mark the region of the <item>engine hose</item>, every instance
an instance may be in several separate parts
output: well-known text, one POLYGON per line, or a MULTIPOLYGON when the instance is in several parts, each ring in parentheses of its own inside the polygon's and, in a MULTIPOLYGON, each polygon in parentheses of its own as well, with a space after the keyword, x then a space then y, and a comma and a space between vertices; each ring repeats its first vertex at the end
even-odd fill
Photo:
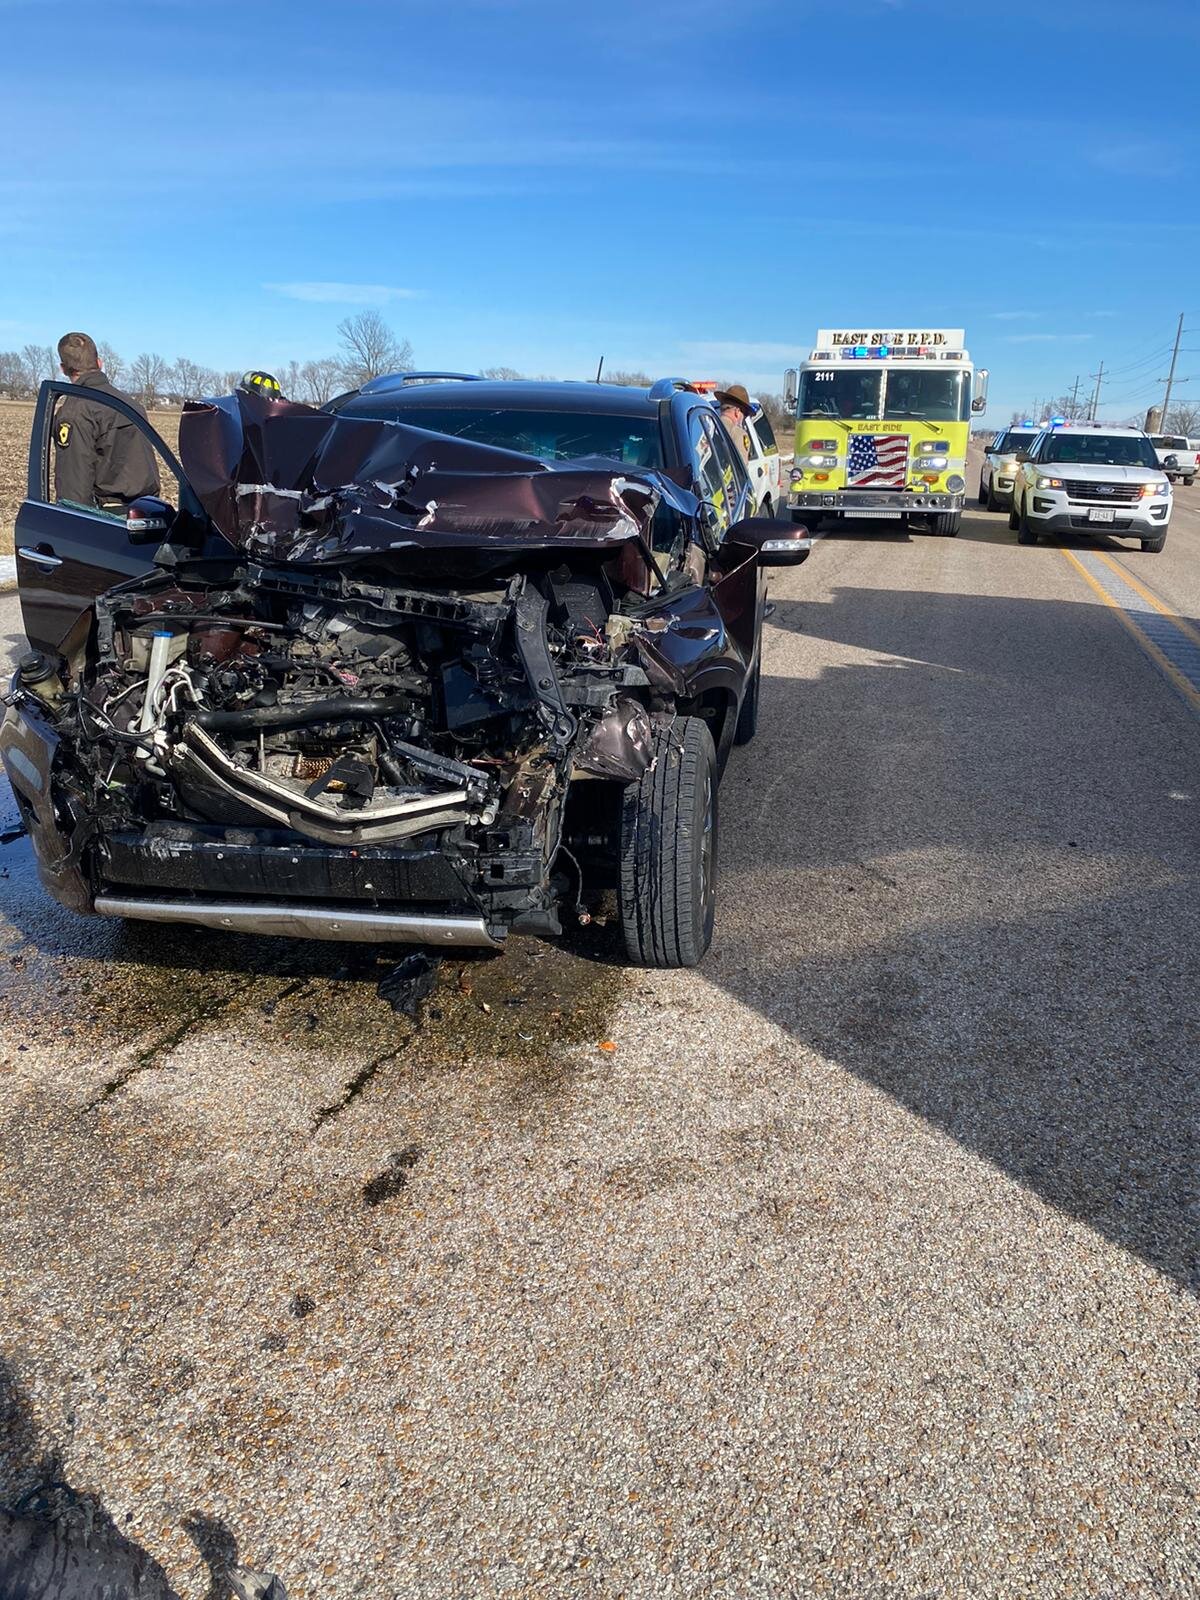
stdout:
POLYGON ((239 711, 201 710, 191 718, 200 728, 213 732, 231 732, 296 728, 309 724, 353 720, 374 721, 385 717, 411 713, 411 698, 395 694, 376 697, 346 696, 331 698, 302 705, 257 707, 239 711))

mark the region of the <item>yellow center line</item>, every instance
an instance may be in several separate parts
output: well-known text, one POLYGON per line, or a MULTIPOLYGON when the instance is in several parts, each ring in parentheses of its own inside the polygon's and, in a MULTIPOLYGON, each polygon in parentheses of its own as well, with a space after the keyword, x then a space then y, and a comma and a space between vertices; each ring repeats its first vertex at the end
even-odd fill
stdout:
MULTIPOLYGON (((1119 619, 1145 653, 1149 656, 1196 711, 1200 714, 1200 693, 1168 659, 1158 647, 1137 625, 1126 610, 1104 588, 1071 551, 1062 548, 1060 552, 1081 575, 1106 606, 1113 610, 1119 619)), ((1124 580, 1128 576, 1121 568, 1113 568, 1124 580)))
POLYGON ((1099 551, 1088 552, 1109 567, 1142 598, 1161 614, 1169 619, 1177 629, 1192 642, 1200 647, 1200 632, 1162 602, 1130 573, 1107 554, 1099 551))

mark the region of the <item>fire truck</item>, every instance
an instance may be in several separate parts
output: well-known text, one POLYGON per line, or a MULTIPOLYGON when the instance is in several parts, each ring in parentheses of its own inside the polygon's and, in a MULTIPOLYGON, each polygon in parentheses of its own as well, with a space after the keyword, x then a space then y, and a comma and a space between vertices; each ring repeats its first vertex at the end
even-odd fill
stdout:
POLYGON ((828 518, 886 518, 906 526, 911 518, 927 519, 936 534, 957 535, 966 493, 966 459, 971 417, 985 411, 988 372, 972 365, 961 329, 820 330, 808 358, 785 374, 785 404, 796 415, 795 452, 787 502, 791 517, 813 526, 828 518))

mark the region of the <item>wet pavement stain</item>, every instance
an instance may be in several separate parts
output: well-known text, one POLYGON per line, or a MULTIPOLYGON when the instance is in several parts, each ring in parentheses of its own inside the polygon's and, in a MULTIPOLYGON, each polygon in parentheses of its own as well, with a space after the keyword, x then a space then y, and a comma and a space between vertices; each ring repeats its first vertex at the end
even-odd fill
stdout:
MULTIPOLYGON (((246 1036, 287 1053, 329 1053, 370 1067, 357 1092, 378 1072, 404 1056, 406 1069, 418 1075, 462 1070, 478 1060, 537 1065, 570 1046, 605 1039, 622 990, 623 965, 610 929, 593 927, 573 933, 558 946, 514 938, 504 951, 444 960, 430 993, 422 1000, 419 1039, 410 1018, 395 1014, 377 988, 410 952, 401 946, 367 947, 260 938, 79 916, 57 905, 40 884, 29 840, 17 837, 4 851, 0 868, 0 1003, 11 1026, 0 1035, 0 1073, 23 1059, 111 1067, 93 1091, 92 1105, 111 1099, 141 1072, 154 1068, 183 1043, 211 1028, 245 1029, 246 1036)), ((346 1101, 328 1100, 326 1115, 346 1101)))

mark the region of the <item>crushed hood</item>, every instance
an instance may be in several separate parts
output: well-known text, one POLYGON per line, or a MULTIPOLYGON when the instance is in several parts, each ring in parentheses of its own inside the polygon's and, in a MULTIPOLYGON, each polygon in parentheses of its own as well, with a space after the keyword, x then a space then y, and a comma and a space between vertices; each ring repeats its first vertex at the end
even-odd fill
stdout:
POLYGON ((697 515, 698 500, 663 471, 627 468, 602 458, 555 463, 394 422, 335 416, 307 406, 239 394, 186 405, 180 424, 180 457, 184 472, 216 527, 235 544, 259 559, 314 562, 409 549, 595 547, 648 538, 651 520, 661 500, 689 519, 697 515))

